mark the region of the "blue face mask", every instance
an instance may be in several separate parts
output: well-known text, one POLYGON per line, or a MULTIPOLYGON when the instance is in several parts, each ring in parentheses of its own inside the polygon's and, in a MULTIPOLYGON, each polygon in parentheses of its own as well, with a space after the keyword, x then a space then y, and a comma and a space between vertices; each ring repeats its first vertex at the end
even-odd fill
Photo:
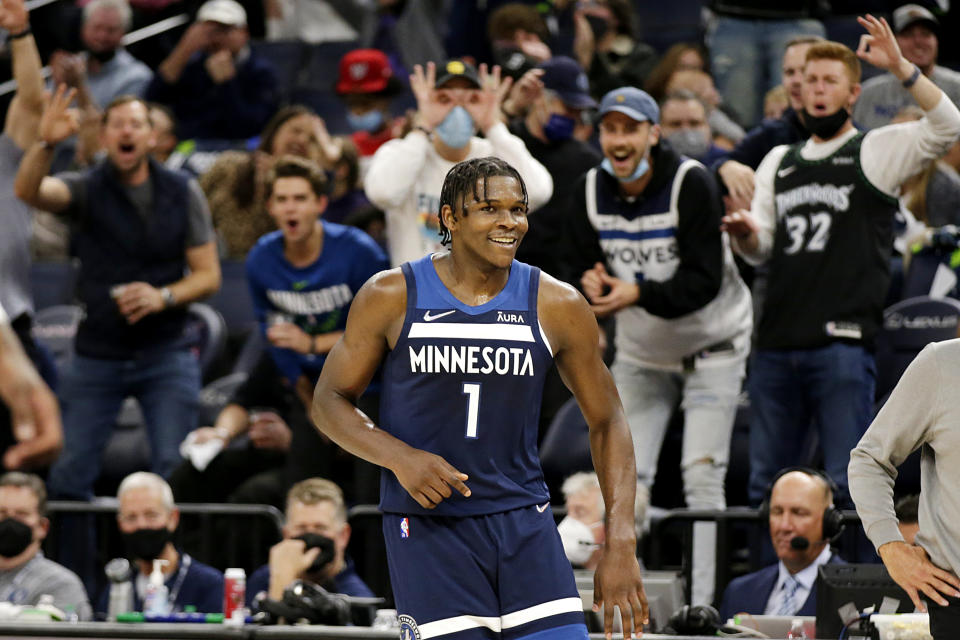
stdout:
POLYGON ((544 135, 549 141, 558 142, 567 140, 572 137, 576 123, 573 118, 557 113, 553 113, 543 128, 544 135))
POLYGON ((649 164, 645 155, 633 173, 629 176, 624 178, 618 177, 614 171, 611 161, 607 157, 602 161, 601 166, 602 169, 622 183, 630 183, 642 177, 649 169, 649 164))
POLYGON ((474 132, 474 122, 468 111, 461 106, 455 106, 434 130, 444 144, 453 149, 461 149, 468 144, 474 132))
POLYGON ((384 121, 384 117, 382 112, 376 109, 373 109, 361 115, 357 115, 347 111, 347 121, 352 130, 357 131, 362 131, 371 133, 380 129, 384 121))

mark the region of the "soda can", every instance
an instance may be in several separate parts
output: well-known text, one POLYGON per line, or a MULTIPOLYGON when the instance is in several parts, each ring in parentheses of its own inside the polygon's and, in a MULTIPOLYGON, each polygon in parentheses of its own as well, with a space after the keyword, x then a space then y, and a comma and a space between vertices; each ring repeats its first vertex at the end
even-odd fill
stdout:
POLYGON ((235 617, 234 611, 238 611, 242 612, 245 606, 245 584, 246 576, 243 568, 229 568, 224 572, 225 579, 223 612, 225 621, 235 617))

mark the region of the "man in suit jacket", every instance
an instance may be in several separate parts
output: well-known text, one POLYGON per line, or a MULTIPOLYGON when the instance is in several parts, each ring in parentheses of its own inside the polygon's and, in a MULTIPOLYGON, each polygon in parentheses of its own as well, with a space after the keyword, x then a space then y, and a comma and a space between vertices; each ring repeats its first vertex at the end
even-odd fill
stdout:
POLYGON ((807 469, 794 469, 781 474, 774 482, 768 501, 770 535, 779 563, 738 578, 729 583, 724 593, 720 610, 722 621, 741 613, 776 615, 815 615, 816 605, 815 584, 819 565, 830 563, 844 563, 842 559, 830 550, 830 538, 837 533, 838 522, 829 516, 834 512, 832 485, 824 475, 807 469))

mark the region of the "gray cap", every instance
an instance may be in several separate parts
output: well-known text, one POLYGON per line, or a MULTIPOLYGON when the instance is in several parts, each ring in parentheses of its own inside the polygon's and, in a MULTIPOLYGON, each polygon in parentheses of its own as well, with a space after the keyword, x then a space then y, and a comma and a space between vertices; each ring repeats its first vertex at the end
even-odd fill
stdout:
POLYGON ((602 117, 608 113, 614 111, 622 113, 639 122, 648 121, 654 124, 659 123, 659 108, 654 99, 647 93, 634 87, 622 87, 609 92, 602 98, 599 109, 599 117, 602 117))
POLYGON ((898 34, 910 26, 918 22, 926 22, 930 28, 935 31, 939 25, 939 22, 933 13, 923 6, 916 4, 906 4, 896 9, 892 15, 894 33, 898 34))
POLYGON ((247 22, 246 12, 242 5, 234 0, 207 0, 200 8, 196 16, 196 22, 201 22, 210 21, 236 27, 242 26, 246 26, 247 22))

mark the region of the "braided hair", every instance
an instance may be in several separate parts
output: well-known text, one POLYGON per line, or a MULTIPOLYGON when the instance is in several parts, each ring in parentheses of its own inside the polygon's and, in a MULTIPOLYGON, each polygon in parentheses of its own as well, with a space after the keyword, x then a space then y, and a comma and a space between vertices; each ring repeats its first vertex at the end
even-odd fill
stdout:
POLYGON ((443 222, 442 209, 444 205, 449 205, 454 212, 458 211, 458 205, 464 216, 467 212, 466 200, 469 193, 475 202, 484 201, 487 190, 487 180, 491 177, 501 176, 515 178, 521 187, 523 203, 529 205, 527 187, 518 171, 506 161, 496 157, 489 156, 463 161, 453 166, 446 175, 441 192, 439 207, 439 231, 442 245, 447 246, 452 242, 450 232, 443 222), (481 180, 483 185, 482 193, 477 187, 481 180))

